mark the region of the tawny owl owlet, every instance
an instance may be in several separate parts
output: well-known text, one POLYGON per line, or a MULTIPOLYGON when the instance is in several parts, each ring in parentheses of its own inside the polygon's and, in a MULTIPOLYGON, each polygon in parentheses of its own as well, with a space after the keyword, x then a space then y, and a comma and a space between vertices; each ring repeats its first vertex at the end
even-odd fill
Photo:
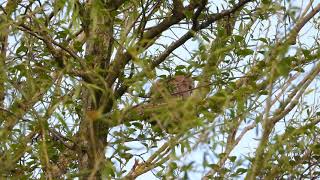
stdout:
POLYGON ((159 99, 165 97, 171 97, 169 96, 180 97, 185 98, 190 96, 192 92, 193 87, 193 81, 191 77, 183 75, 177 75, 173 77, 165 80, 158 80, 153 86, 151 91, 153 100, 154 99, 159 99))

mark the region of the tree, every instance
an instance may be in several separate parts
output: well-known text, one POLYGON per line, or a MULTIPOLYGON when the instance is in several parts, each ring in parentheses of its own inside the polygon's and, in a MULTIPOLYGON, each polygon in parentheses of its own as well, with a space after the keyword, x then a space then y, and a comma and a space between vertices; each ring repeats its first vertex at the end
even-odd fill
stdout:
POLYGON ((244 177, 250 179, 317 178, 320 174, 319 159, 320 155, 317 77, 320 71, 319 56, 319 17, 320 5, 312 1, 305 4, 283 0, 230 0, 226 1, 190 0, 75 0, 71 1, 59 0, 52 1, 40 0, 33 1, 10 0, 1 3, 0 28, 1 49, 0 62, 0 167, 0 174, 4 177, 57 179, 78 177, 82 179, 134 179, 148 172, 159 178, 186 178, 200 175, 203 179, 244 177), (157 82, 173 82, 169 78, 185 76, 194 80, 195 86, 189 86, 187 96, 176 96, 178 87, 170 91, 170 83, 160 83, 161 95, 156 98, 151 90, 157 82), (258 145, 248 153, 241 154, 239 142, 255 141, 258 145), (203 155, 203 159, 183 160, 196 152, 203 155))

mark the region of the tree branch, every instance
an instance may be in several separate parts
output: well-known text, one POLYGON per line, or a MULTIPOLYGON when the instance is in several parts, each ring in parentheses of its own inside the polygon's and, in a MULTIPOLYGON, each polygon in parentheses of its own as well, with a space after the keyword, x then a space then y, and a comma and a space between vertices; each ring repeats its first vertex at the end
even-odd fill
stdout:
MULTIPOLYGON (((197 27, 194 27, 194 29, 190 30, 181 37, 181 38, 174 42, 170 44, 166 50, 159 55, 155 60, 151 62, 150 66, 150 70, 155 68, 163 62, 174 50, 178 48, 186 42, 191 38, 193 37, 194 33, 200 30, 205 28, 211 24, 209 23, 212 23, 226 16, 229 16, 230 14, 235 12, 244 5, 253 0, 244 0, 246 1, 242 1, 232 8, 232 9, 224 11, 218 14, 212 15, 211 18, 197 27)), ((117 94, 117 98, 121 97, 126 91, 130 84, 126 83, 128 84, 124 84, 117 90, 116 90, 115 94, 117 94)), ((141 73, 136 75, 135 77, 143 77, 144 72, 141 73)))

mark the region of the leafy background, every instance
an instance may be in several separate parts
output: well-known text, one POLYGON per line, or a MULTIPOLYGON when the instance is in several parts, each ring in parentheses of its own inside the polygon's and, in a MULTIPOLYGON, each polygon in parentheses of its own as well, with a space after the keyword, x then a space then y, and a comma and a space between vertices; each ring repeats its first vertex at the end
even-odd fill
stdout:
POLYGON ((1 3, 0 28, 1 49, 0 76, 0 141, 1 167, 0 174, 4 177, 57 179, 61 178, 106 179, 118 178, 129 179, 139 178, 198 179, 222 178, 229 179, 236 178, 257 179, 305 178, 316 179, 319 175, 319 127, 318 76, 320 69, 319 60, 319 15, 320 6, 318 1, 254 0, 225 1, 187 0, 158 1, 148 0, 133 1, 127 0, 99 0, 79 1, 75 0, 37 1, 10 0, 1 3), (190 97, 181 98, 166 94, 159 98, 153 98, 152 87, 160 80, 165 80, 176 75, 192 76, 195 86, 190 97))

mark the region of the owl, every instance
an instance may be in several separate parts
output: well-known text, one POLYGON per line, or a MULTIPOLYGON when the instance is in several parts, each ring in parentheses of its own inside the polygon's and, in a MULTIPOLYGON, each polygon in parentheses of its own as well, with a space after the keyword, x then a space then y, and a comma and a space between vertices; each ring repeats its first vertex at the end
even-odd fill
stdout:
POLYGON ((153 99, 160 99, 164 97, 171 97, 169 96, 186 98, 190 96, 194 87, 193 81, 191 77, 190 76, 182 75, 177 75, 165 80, 158 80, 152 87, 151 92, 153 99))
POLYGON ((170 92, 172 96, 185 98, 190 96, 194 87, 192 78, 187 76, 181 75, 177 75, 170 79, 168 83, 169 87, 170 89, 171 87, 171 92, 170 92))
MULTIPOLYGON (((164 132, 171 134, 177 133, 182 128, 178 126, 182 117, 184 113, 178 108, 176 109, 175 105, 180 106, 183 104, 185 99, 191 96, 194 85, 193 80, 190 76, 182 75, 176 75, 169 78, 162 79, 158 80, 152 85, 150 93, 150 100, 148 103, 141 105, 135 107, 135 114, 137 114, 139 118, 143 118, 147 120, 151 125, 153 131, 161 134, 164 132), (183 101, 175 101, 180 98, 183 101), (174 100, 173 104, 170 100, 174 100)), ((131 115, 132 117, 135 115, 131 115)))

